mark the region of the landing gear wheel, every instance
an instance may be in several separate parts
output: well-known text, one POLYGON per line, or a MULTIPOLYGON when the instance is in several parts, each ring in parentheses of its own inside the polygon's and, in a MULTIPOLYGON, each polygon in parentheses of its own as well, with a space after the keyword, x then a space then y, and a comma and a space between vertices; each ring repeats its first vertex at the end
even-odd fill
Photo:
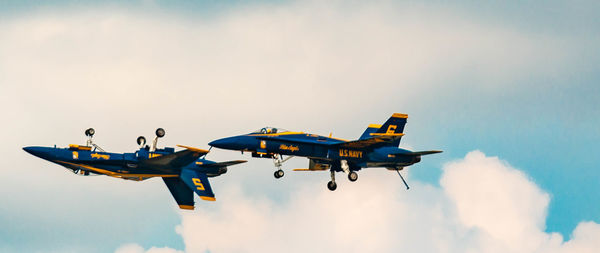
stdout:
POLYGON ((155 133, 157 137, 161 138, 164 137, 165 134, 165 130, 162 128, 158 128, 155 133))
POLYGON ((278 170, 274 172, 274 177, 276 178, 280 178, 284 176, 284 171, 282 170, 278 170))
POLYGON ((89 128, 85 130, 85 135, 91 137, 95 134, 95 130, 93 128, 89 128))
POLYGON ((358 178, 358 174, 355 172, 353 171, 348 174, 348 179, 352 182, 356 181, 358 178))
POLYGON ((337 187, 337 184, 335 182, 331 181, 329 181, 327 185, 327 186, 330 191, 335 191, 337 187))

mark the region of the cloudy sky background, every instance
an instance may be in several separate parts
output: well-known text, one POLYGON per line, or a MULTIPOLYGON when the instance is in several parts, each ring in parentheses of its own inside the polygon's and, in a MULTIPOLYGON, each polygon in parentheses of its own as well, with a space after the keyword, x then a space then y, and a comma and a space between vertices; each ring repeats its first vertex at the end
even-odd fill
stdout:
MULTIPOLYGON (((42 4, 25 1, 1 1, 0 6, 0 101, 3 125, 0 133, 3 175, 0 180, 0 251, 17 252, 111 251, 130 252, 173 250, 224 252, 256 249, 265 251, 350 250, 445 252, 579 252, 600 248, 599 152, 600 95, 600 29, 599 4, 589 0, 575 2, 476 3, 465 1, 461 4, 398 2, 280 2, 238 3, 137 1, 104 3, 89 1, 53 1, 42 4), (197 201, 195 212, 180 212, 160 179, 129 183, 104 177, 78 177, 61 168, 26 154, 20 147, 31 145, 65 145, 84 142, 83 129, 94 126, 98 145, 119 152, 133 151, 137 135, 151 137, 158 126, 168 130, 160 145, 182 144, 205 148, 212 139, 247 132, 269 125, 350 139, 357 138, 368 124, 383 122, 394 112, 410 114, 401 146, 417 150, 442 149, 444 153, 428 157, 406 171, 412 189, 406 192, 396 174, 378 169, 361 171, 359 181, 351 183, 341 179, 337 192, 326 191, 327 173, 295 173, 288 170, 308 166, 305 159, 295 158, 286 164, 287 175, 279 181, 272 178, 272 161, 254 159, 211 181, 219 201, 212 203, 197 201)), ((241 154, 216 149, 207 157, 216 160, 241 159, 241 154)))

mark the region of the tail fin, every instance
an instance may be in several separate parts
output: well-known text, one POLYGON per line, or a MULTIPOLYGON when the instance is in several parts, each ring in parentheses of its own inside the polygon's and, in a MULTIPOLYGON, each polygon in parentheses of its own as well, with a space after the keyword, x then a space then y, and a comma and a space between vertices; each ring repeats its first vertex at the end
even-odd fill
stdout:
POLYGON ((370 124, 366 130, 363 133, 360 137, 359 140, 367 139, 372 137, 372 135, 370 134, 374 133, 382 127, 382 125, 376 124, 370 124))
MULTIPOLYGON (((394 113, 378 130, 373 133, 368 134, 371 135, 380 135, 391 134, 389 135, 398 134, 402 134, 404 130, 405 125, 407 122, 408 114, 394 113)), ((401 138, 398 138, 389 144, 391 146, 399 146, 401 138)))

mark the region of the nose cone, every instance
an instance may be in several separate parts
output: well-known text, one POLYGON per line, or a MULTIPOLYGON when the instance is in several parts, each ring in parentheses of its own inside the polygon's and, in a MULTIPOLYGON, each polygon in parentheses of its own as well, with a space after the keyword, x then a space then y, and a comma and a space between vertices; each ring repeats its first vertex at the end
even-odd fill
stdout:
POLYGON ((24 147, 23 150, 33 155, 41 158, 47 160, 51 159, 53 156, 50 149, 52 148, 42 147, 30 146, 28 147, 24 147))
POLYGON ((239 150, 248 149, 248 147, 245 147, 244 143, 241 142, 242 138, 241 136, 237 136, 233 137, 229 137, 216 140, 209 143, 210 146, 219 148, 224 149, 235 150, 239 150))

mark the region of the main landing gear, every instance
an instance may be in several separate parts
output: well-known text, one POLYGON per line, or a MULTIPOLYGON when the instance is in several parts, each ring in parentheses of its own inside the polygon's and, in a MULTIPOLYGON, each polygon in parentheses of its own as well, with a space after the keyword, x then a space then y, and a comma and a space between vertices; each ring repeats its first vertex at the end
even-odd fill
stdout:
MULTIPOLYGON (((349 166, 346 160, 341 160, 340 162, 340 166, 343 172, 347 173, 347 174, 349 181, 353 182, 357 181, 358 177, 358 176, 357 172, 353 171, 351 171, 349 166)), ((331 169, 331 179, 332 180, 327 183, 327 188, 332 191, 336 190, 337 186, 337 185, 335 181, 335 170, 331 169)))
POLYGON ((328 182, 327 187, 330 191, 335 191, 337 187, 337 185, 335 181, 335 171, 333 170, 331 170, 331 181, 328 182))
POLYGON ((273 161, 276 168, 277 166, 277 170, 274 172, 274 176, 277 180, 278 179, 284 176, 284 172, 281 168, 283 163, 287 161, 293 157, 294 156, 289 156, 283 160, 282 155, 278 154, 273 154, 273 161))

